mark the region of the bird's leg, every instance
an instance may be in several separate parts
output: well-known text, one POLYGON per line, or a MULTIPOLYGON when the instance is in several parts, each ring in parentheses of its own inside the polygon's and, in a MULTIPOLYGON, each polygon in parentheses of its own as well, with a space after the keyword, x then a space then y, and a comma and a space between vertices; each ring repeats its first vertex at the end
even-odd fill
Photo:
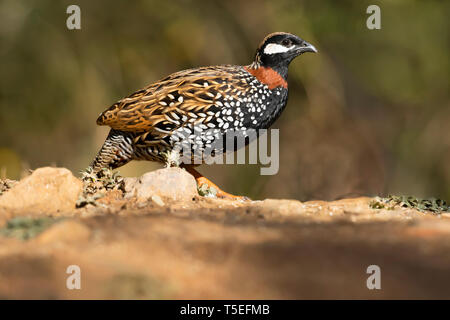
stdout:
POLYGON ((250 199, 244 196, 239 196, 233 195, 222 190, 219 187, 196 170, 190 165, 183 165, 182 167, 186 169, 191 175, 193 175, 196 180, 198 187, 200 187, 204 184, 206 184, 209 188, 213 188, 217 191, 216 195, 219 199, 220 198, 231 200, 248 200, 250 199))
POLYGON ((104 168, 114 169, 124 165, 131 161, 133 157, 133 152, 134 152, 131 138, 130 133, 123 132, 115 130, 110 130, 110 132, 102 147, 98 153, 91 166, 95 173, 101 175, 101 170, 104 168))

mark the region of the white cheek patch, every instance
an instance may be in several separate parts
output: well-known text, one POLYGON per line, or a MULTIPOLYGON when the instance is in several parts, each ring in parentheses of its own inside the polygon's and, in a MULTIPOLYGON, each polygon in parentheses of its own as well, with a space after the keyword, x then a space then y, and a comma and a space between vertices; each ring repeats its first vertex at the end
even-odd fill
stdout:
POLYGON ((264 54, 272 54, 283 53, 288 51, 292 49, 295 46, 287 47, 279 44, 269 43, 264 49, 264 54))

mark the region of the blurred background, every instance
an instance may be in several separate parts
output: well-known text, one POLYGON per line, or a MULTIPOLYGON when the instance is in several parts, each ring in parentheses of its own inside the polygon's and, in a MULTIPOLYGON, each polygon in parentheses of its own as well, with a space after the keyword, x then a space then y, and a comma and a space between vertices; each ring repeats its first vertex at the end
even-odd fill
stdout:
MULTIPOLYGON (((50 165, 70 168, 76 175, 90 164, 107 135, 108 128, 95 126, 98 114, 121 98, 173 72, 192 67, 223 64, 247 65, 252 61, 257 46, 267 33, 284 31, 296 34, 315 45, 320 54, 305 54, 291 64, 289 74, 290 96, 288 106, 274 127, 280 129, 280 170, 276 176, 261 176, 258 165, 201 166, 200 171, 229 192, 248 195, 253 198, 333 199, 355 195, 409 194, 418 196, 450 199, 450 139, 449 58, 450 42, 449 1, 288 1, 187 1, 100 1, 0 0, 0 176, 18 180, 28 169, 50 165), (66 7, 75 3, 81 7, 81 30, 67 30, 66 7), (368 30, 366 9, 371 3, 381 6, 381 30, 368 30)), ((162 166, 148 162, 133 162, 119 169, 122 175, 135 176, 162 166)))

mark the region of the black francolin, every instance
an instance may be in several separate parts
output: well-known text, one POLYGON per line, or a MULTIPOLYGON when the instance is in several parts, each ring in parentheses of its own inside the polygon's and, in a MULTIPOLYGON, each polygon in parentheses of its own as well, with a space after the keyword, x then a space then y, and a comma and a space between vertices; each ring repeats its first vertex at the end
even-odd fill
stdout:
MULTIPOLYGON (((112 128, 105 142, 91 166, 97 174, 103 168, 117 168, 133 160, 148 160, 180 165, 196 177, 199 186, 205 183, 216 189, 218 197, 239 198, 223 191, 195 170, 194 166, 205 161, 204 156, 200 155, 200 160, 193 163, 194 156, 203 153, 216 156, 228 150, 222 141, 232 134, 245 138, 249 138, 251 130, 266 129, 278 118, 286 105, 288 96, 288 66, 294 58, 305 52, 317 52, 313 45, 292 34, 279 32, 268 35, 261 43, 256 52, 255 59, 249 66, 233 66, 229 65, 205 67, 177 72, 132 94, 116 103, 101 114, 97 120, 97 125, 107 125, 112 128), (191 152, 187 162, 185 155, 187 149, 191 152)), ((245 139, 246 145, 251 139, 245 139)))

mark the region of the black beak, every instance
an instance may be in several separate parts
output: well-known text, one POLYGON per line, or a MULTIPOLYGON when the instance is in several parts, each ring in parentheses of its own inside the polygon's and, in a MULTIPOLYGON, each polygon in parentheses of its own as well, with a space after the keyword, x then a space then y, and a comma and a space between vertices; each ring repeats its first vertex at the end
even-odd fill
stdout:
POLYGON ((297 50, 298 54, 300 54, 306 52, 311 52, 316 53, 318 52, 316 48, 311 44, 305 41, 304 41, 299 45, 297 46, 297 50))

